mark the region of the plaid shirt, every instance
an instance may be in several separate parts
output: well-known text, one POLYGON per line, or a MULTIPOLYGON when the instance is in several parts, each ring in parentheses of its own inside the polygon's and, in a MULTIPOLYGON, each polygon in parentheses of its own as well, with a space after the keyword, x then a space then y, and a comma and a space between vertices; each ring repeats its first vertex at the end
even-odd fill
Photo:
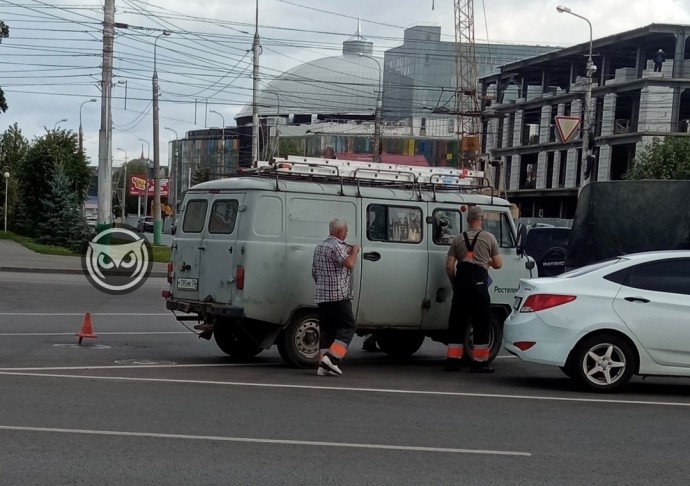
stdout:
POLYGON ((315 298, 316 303, 348 300, 352 298, 352 277, 351 270, 343 266, 343 262, 348 256, 348 245, 333 236, 330 236, 314 248, 312 275, 316 281, 315 298))

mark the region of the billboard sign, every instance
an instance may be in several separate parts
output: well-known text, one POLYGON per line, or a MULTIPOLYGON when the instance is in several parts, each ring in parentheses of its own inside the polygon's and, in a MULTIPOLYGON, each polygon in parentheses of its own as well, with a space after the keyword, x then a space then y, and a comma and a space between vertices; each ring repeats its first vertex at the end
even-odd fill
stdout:
MULTIPOLYGON (((146 180, 144 177, 136 176, 130 176, 130 181, 128 194, 131 196, 144 196, 146 193, 146 180)), ((161 197, 167 197, 169 193, 168 188, 169 179, 165 178, 160 178, 160 193, 161 197)), ((149 179, 148 184, 148 197, 154 197, 154 179, 149 179)))

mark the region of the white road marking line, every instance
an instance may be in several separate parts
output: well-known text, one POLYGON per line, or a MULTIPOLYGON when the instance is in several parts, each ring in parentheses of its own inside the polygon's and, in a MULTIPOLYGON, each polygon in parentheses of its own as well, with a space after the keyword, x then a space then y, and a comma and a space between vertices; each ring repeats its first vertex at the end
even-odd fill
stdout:
POLYGON ((439 447, 424 447, 380 444, 346 443, 318 441, 251 438, 243 437, 205 436, 178 434, 130 432, 99 430, 52 428, 16 426, 6 426, 0 425, 0 430, 31 432, 38 432, 72 434, 109 436, 155 438, 223 442, 271 444, 276 445, 295 445, 302 446, 385 450, 463 454, 493 455, 531 457, 531 453, 527 452, 492 450, 447 448, 439 447))
MULTIPOLYGON (((79 313, 38 313, 16 312, 0 312, 0 316, 48 316, 52 317, 54 316, 58 317, 67 316, 83 316, 87 311, 79 313)), ((172 316, 171 311, 166 313, 91 313, 92 316, 163 316, 172 316)))
POLYGON ((375 388, 369 388, 284 384, 216 381, 204 380, 190 380, 154 378, 76 375, 17 372, 1 370, 0 375, 10 375, 36 377, 61 378, 140 382, 227 386, 288 389, 316 390, 321 391, 325 390, 342 392, 347 391, 355 392, 382 393, 408 395, 417 395, 480 398, 497 398, 517 400, 551 401, 558 402, 593 403, 679 407, 685 407, 690 408, 690 403, 634 400, 621 400, 565 397, 518 395, 483 393, 414 390, 375 388))
MULTIPOLYGON (((153 368, 192 368, 215 367, 255 367, 275 365, 277 363, 267 362, 259 363, 221 363, 205 364, 201 363, 191 364, 142 364, 120 365, 86 366, 64 367, 37 367, 15 368, 0 368, 0 375, 2 372, 23 371, 67 371, 90 370, 128 369, 153 368)), ((38 376, 48 376, 39 373, 38 376)), ((67 376, 65 375, 56 375, 59 376, 67 376)))
MULTIPOLYGON (((193 334, 191 331, 153 331, 149 332, 145 331, 124 331, 122 332, 98 332, 97 335, 157 335, 180 334, 188 335, 193 334)), ((8 337, 9 336, 73 336, 76 334, 72 332, 56 333, 47 333, 0 333, 0 336, 8 337)))

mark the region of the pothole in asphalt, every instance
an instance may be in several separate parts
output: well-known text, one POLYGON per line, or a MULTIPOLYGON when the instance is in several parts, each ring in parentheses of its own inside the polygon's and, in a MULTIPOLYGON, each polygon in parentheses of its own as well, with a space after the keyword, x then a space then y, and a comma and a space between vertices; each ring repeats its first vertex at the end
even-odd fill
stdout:
POLYGON ((55 344, 52 346, 56 347, 60 347, 64 348, 66 347, 73 348, 96 349, 108 349, 112 348, 110 346, 97 344, 91 345, 82 345, 74 343, 75 344, 55 344))
POLYGON ((172 361, 160 360, 136 359, 128 359, 126 360, 116 360, 115 363, 121 365, 145 366, 148 365, 175 365, 176 363, 172 361))

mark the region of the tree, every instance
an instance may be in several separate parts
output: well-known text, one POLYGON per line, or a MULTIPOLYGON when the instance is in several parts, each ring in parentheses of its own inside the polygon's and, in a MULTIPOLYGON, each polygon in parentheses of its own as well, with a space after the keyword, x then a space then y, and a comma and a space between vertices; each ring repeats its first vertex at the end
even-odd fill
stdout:
POLYGON ((192 178, 192 184, 194 185, 211 180, 211 177, 209 169, 205 167, 197 167, 194 172, 192 178))
POLYGON ((279 144, 280 154, 281 157, 288 155, 296 155, 294 156, 304 155, 304 150, 300 148, 298 144, 295 140, 291 139, 281 139, 279 144))
POLYGON ((19 204, 17 210, 17 229, 22 233, 28 236, 36 236, 39 223, 44 220, 43 211, 44 211, 43 200, 51 194, 52 188, 51 184, 56 164, 62 164, 71 189, 75 194, 80 205, 85 201, 88 187, 91 181, 91 173, 88 167, 87 160, 78 150, 78 140, 77 135, 70 131, 59 130, 49 132, 44 136, 34 140, 22 161, 17 169, 17 178, 19 190, 18 196, 19 204))
POLYGON ((89 231, 82 209, 82 202, 77 193, 73 188, 63 163, 58 162, 52 168, 52 176, 50 182, 50 191, 44 199, 42 204, 43 208, 42 220, 37 224, 37 242, 68 248, 75 252, 83 252, 87 243, 89 231))
POLYGON ((635 159, 630 171, 625 175, 626 179, 634 180, 647 179, 680 180, 690 180, 690 138, 669 136, 664 138, 654 138, 635 159))
MULTIPOLYGON (((3 38, 9 37, 9 28, 4 22, 0 21, 0 44, 3 38)), ((8 108, 4 94, 4 93, 0 87, 0 111, 4 113, 8 108)))

